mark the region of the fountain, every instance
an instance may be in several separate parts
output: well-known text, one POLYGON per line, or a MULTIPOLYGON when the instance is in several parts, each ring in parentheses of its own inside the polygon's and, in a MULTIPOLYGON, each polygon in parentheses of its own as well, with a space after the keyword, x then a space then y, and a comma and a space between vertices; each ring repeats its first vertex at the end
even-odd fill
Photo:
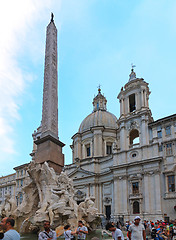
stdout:
POLYGON ((37 232, 43 225, 44 220, 49 220, 53 228, 67 224, 70 224, 72 228, 76 228, 78 220, 82 219, 91 230, 95 228, 100 221, 98 214, 98 210, 95 206, 93 198, 86 198, 84 202, 82 202, 78 205, 74 198, 74 192, 73 183, 71 179, 67 176, 65 172, 58 174, 45 162, 42 164, 31 161, 28 167, 28 177, 23 188, 23 195, 24 197, 22 202, 17 208, 15 199, 8 196, 4 204, 1 209, 1 213, 7 216, 11 215, 16 219, 17 229, 21 232, 37 232))

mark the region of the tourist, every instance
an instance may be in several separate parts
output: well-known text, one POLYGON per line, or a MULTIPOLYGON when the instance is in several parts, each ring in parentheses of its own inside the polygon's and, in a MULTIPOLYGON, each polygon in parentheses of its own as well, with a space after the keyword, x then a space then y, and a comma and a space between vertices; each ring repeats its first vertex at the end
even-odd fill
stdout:
POLYGON ((39 237, 38 240, 57 240, 56 233, 56 232, 51 229, 50 226, 50 222, 48 221, 44 221, 44 231, 43 231, 39 233, 39 237))
POLYGON ((78 238, 78 240, 82 240, 86 239, 86 234, 88 234, 88 230, 87 227, 84 226, 82 221, 80 221, 82 220, 78 221, 78 227, 76 231, 76 232, 78 236, 77 240, 78 238))
POLYGON ((65 226, 64 229, 65 230, 64 233, 65 240, 75 240, 76 239, 74 235, 76 233, 76 229, 75 231, 71 231, 70 226, 69 224, 65 226))
POLYGON ((114 240, 124 240, 124 237, 122 231, 118 228, 117 228, 111 223, 107 223, 106 228, 106 230, 108 230, 112 232, 112 236, 114 240))
POLYGON ((173 224, 173 235, 172 233, 173 240, 176 240, 176 219, 173 224))
POLYGON ((15 221, 13 218, 9 217, 4 217, 6 218, 3 218, 0 224, 2 229, 5 231, 4 236, 2 239, 5 240, 20 240, 20 236, 18 232, 14 229, 15 221))
POLYGON ((128 236, 129 240, 146 240, 146 235, 144 226, 140 223, 141 218, 138 216, 137 215, 134 219, 134 223, 131 225, 130 226, 128 230, 128 236))
POLYGON ((163 240, 168 240, 169 235, 168 234, 167 230, 165 229, 164 228, 161 234, 163 234, 161 236, 163 240))
POLYGON ((163 240, 163 238, 161 236, 163 232, 163 226, 159 224, 157 230, 157 235, 156 240, 163 240))
POLYGON ((158 226, 154 225, 151 231, 151 237, 152 239, 156 239, 157 227, 158 226))

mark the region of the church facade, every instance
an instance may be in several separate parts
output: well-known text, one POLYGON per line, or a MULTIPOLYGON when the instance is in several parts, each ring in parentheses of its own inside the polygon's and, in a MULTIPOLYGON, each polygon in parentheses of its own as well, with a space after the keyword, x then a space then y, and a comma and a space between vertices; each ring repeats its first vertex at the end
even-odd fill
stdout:
MULTIPOLYGON (((149 98, 150 92, 148 84, 143 78, 137 78, 133 68, 132 69, 127 82, 121 90, 118 96, 120 107, 120 118, 107 111, 107 100, 99 87, 97 96, 93 100, 93 110, 81 123, 77 133, 72 138, 73 141, 71 146, 73 158, 73 163, 69 165, 64 165, 64 156, 62 152, 64 145, 59 139, 58 134, 58 97, 57 88, 58 84, 57 71, 57 30, 52 17, 47 29, 43 96, 42 123, 33 134, 33 149, 31 154, 32 160, 42 164, 46 161, 58 174, 63 170, 73 179, 75 190, 75 198, 78 204, 83 201, 88 197, 94 198, 96 206, 101 216, 114 221, 121 220, 122 222, 126 220, 133 220, 136 215, 140 215, 142 219, 154 220, 167 218, 176 219, 176 114, 154 121, 149 106, 149 98)), ((0 205, 4 202, 5 197, 8 195, 15 197, 17 201, 17 205, 22 203, 23 197, 23 188, 28 177, 27 169, 28 163, 15 167, 16 175, 13 174, 0 178, 0 205)))
POLYGON ((137 78, 133 68, 132 68, 129 80, 121 90, 118 96, 120 104, 120 116, 118 120, 112 113, 107 111, 106 106, 107 100, 101 93, 101 89, 98 90, 98 94, 93 100, 93 112, 86 117, 82 122, 77 133, 72 137, 73 141, 71 148, 73 153, 73 163, 64 167, 69 176, 73 179, 76 190, 76 199, 78 203, 82 201, 88 196, 94 197, 96 205, 100 213, 108 219, 125 221, 134 219, 135 215, 140 215, 142 219, 150 219, 154 220, 168 218, 175 219, 176 213, 174 209, 176 201, 176 114, 154 121, 149 106, 149 98, 150 92, 148 84, 141 78, 137 78))

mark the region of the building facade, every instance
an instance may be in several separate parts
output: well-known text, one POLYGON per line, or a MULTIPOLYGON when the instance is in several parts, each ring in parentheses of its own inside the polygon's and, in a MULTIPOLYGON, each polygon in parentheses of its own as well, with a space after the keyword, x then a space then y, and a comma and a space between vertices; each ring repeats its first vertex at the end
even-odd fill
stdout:
MULTIPOLYGON (((64 165, 64 156, 62 152, 63 143, 59 140, 58 133, 58 97, 57 88, 58 84, 57 79, 57 30, 52 17, 47 29, 45 60, 43 99, 42 118, 41 124, 37 130, 33 134, 33 150, 31 154, 32 160, 42 164, 46 161, 59 174, 62 169, 73 179, 75 190, 75 198, 78 204, 86 199, 86 197, 91 197, 95 199, 95 203, 101 215, 114 221, 121 220, 121 221, 132 220, 136 214, 145 219, 157 220, 166 217, 176 219, 176 213, 174 208, 176 202, 176 114, 154 121, 149 106, 149 98, 150 92, 148 84, 143 78, 137 78, 133 68, 130 73, 128 82, 122 87, 118 97, 120 105, 120 117, 118 118, 113 114, 107 111, 107 101, 99 87, 97 96, 93 100, 93 112, 88 115, 81 123, 77 133, 72 138, 73 142, 71 146, 73 158, 73 163, 69 165, 64 165)), ((0 202, 3 203, 8 193, 16 197, 17 205, 21 203, 23 198, 23 187, 25 179, 28 179, 27 169, 28 163, 14 168, 17 173, 0 178, 0 202)))
POLYGON ((0 206, 4 204, 6 198, 13 198, 16 200, 16 204, 17 206, 21 204, 23 199, 23 187, 28 176, 27 170, 28 164, 29 163, 14 167, 15 173, 5 176, 1 177, 0 180, 0 206))
POLYGON ((4 202, 7 195, 11 197, 11 196, 15 196, 16 183, 15 176, 17 174, 13 173, 15 174, 11 174, 6 176, 0 177, 0 206, 4 202))
POLYGON ((133 68, 129 76, 129 80, 121 90, 118 96, 120 104, 120 116, 118 120, 113 114, 108 112, 106 108, 106 99, 101 93, 101 89, 98 90, 98 94, 93 100, 93 112, 86 117, 82 122, 77 133, 72 137, 73 141, 71 147, 73 154, 73 163, 64 167, 64 169, 73 180, 76 191, 76 199, 78 203, 84 200, 86 197, 91 196, 95 198, 95 203, 101 214, 114 221, 119 220, 132 220, 136 214, 141 216, 144 219, 150 219, 154 220, 161 219, 168 217, 175 220, 176 214, 174 208, 176 202, 176 114, 154 121, 149 106, 149 99, 150 91, 147 83, 141 78, 137 78, 133 68))

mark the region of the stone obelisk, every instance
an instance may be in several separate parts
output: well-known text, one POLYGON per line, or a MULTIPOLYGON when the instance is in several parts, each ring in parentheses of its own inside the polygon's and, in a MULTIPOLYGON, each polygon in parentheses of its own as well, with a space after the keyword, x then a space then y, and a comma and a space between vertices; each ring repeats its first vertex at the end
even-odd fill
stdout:
POLYGON ((58 134, 58 82, 57 59, 57 30, 53 18, 53 14, 51 14, 51 20, 47 27, 46 38, 45 60, 44 75, 43 99, 42 115, 41 132, 40 138, 35 141, 37 148, 35 155, 35 162, 41 163, 48 162, 49 166, 54 168, 55 172, 61 172, 62 168, 64 165, 64 156, 62 153, 62 148, 65 144, 59 141, 58 134))

